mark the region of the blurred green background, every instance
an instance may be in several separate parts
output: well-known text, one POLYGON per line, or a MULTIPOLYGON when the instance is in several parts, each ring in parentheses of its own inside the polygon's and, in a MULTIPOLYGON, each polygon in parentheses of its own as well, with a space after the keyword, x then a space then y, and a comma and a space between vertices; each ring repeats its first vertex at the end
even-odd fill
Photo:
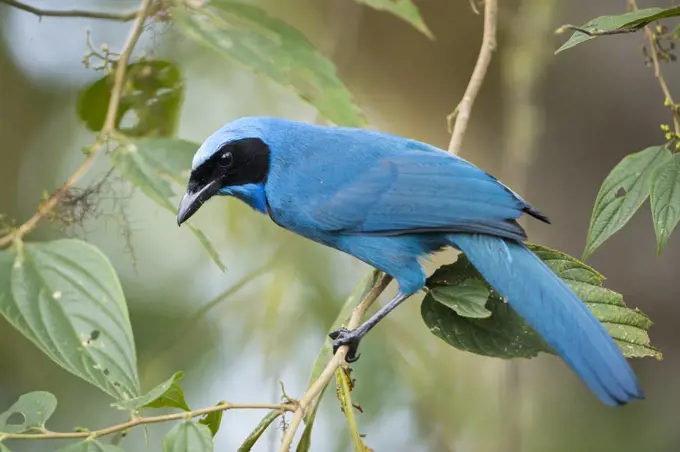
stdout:
MULTIPOLYGON (((187 228, 177 228, 174 216, 114 179, 103 198, 100 213, 74 229, 43 226, 29 237, 34 240, 68 235, 86 239, 108 254, 121 278, 131 313, 144 389, 152 387, 182 369, 187 400, 192 407, 208 406, 224 399, 234 402, 278 402, 281 379, 291 397, 303 394, 313 362, 339 307, 367 267, 350 257, 292 235, 233 199, 210 201, 195 218, 217 246, 229 270, 222 274, 187 228), (195 323, 186 321, 203 305, 236 282, 269 263, 271 267, 195 323)), ((658 258, 649 213, 641 212, 588 262, 609 278, 605 285, 623 294, 628 305, 642 309, 655 323, 650 332, 653 344, 662 349, 665 359, 633 361, 648 399, 616 410, 600 404, 558 358, 549 356, 513 363, 458 352, 430 334, 420 318, 418 299, 409 301, 378 326, 362 344, 362 359, 354 366, 357 383, 353 398, 365 411, 357 417, 367 444, 377 451, 680 451, 680 284, 677 277, 680 243, 676 237, 658 258)), ((624 11, 625 1, 515 0, 501 3, 499 47, 474 111, 461 155, 500 178, 552 218, 552 227, 533 221, 524 222, 531 240, 579 256, 583 250, 591 209, 601 181, 624 155, 664 141, 658 124, 669 122, 652 70, 644 65, 641 33, 602 38, 554 57, 553 52, 566 37, 553 36, 557 26, 624 11)), ((345 0, 274 0, 258 2, 299 29, 336 62, 340 75, 368 115, 370 126, 446 147, 449 136, 445 119, 461 98, 480 46, 482 17, 472 14, 468 0, 426 0, 417 2, 437 40, 431 41, 401 20, 345 0)), ((53 191, 74 171, 93 137, 77 119, 75 104, 79 89, 100 76, 82 66, 87 26, 95 42, 119 49, 130 25, 84 19, 42 18, 0 4, 0 212, 23 221, 33 213, 44 190, 53 191)), ((316 111, 288 91, 180 37, 169 23, 148 28, 138 49, 151 56, 175 61, 183 71, 186 89, 178 136, 199 142, 224 123, 244 115, 269 115, 307 121, 318 120, 316 111)), ((110 398, 58 367, 0 319, 0 407, 10 406, 20 394, 37 389, 55 393, 60 407, 49 423, 52 430, 102 427, 124 420, 125 414, 109 408, 110 398)), ((312 451, 347 451, 350 446, 344 419, 331 390, 323 401, 313 436, 312 451)), ((234 451, 263 415, 259 411, 226 412, 215 450, 234 451)), ((136 0, 31 0, 34 6, 128 11, 137 7, 136 0)), ((123 443, 127 450, 158 450, 168 424, 133 430, 123 443)), ((254 450, 276 450, 282 431, 276 423, 254 450)), ((61 443, 12 443, 15 451, 49 451, 61 443)), ((678 64, 663 65, 671 90, 680 90, 678 64)), ((102 157, 84 182, 97 180, 109 167, 102 157)), ((429 267, 453 260, 453 253, 443 253, 429 267)), ((643 8, 660 2, 639 2, 643 8)))

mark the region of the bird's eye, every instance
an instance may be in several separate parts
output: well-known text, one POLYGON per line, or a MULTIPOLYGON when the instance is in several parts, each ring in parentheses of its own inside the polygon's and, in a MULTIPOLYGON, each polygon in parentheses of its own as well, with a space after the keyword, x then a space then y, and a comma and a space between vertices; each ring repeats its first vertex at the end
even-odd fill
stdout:
POLYGON ((225 152, 220 156, 219 161, 219 165, 225 168, 227 168, 231 166, 233 162, 233 157, 231 152, 225 152))

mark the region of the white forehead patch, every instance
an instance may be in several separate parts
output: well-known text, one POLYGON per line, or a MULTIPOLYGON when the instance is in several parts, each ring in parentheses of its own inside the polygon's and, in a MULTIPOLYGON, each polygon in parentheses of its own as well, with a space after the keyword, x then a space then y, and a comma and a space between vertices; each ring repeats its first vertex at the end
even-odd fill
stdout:
POLYGON ((235 141, 248 138, 261 138, 261 132, 262 118, 252 117, 244 117, 227 124, 218 130, 205 140, 195 154, 192 163, 192 171, 207 160, 219 150, 225 144, 235 141))

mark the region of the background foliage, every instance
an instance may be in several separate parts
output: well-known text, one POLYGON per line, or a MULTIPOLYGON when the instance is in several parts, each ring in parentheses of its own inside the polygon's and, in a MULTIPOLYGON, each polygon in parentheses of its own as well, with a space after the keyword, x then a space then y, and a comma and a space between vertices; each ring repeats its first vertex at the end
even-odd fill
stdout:
MULTIPOLYGON (((0 403, 9 410, 0 416, 0 433, 50 430, 79 433, 120 423, 133 428, 137 414, 165 408, 167 424, 79 442, 2 441, 0 450, 161 450, 211 450, 214 436, 217 450, 258 450, 275 449, 286 419, 278 411, 264 417, 250 411, 220 413, 253 402, 293 409, 286 393, 301 395, 315 358, 314 375, 329 358, 327 346, 317 351, 331 325, 344 321, 340 303, 366 266, 281 231, 234 201, 211 204, 192 227, 193 236, 174 228, 173 212, 197 142, 224 122, 245 114, 266 114, 360 126, 365 124, 447 146, 446 118, 465 87, 481 26, 468 5, 424 4, 420 10, 411 1, 295 2, 297 9, 276 3, 217 0, 151 4, 138 51, 133 54, 115 114, 108 118, 118 50, 130 25, 91 21, 92 34, 84 32, 88 20, 37 17, 1 4, 4 37, 0 49, 3 201, 3 236, 13 238, 13 218, 27 219, 83 158, 95 164, 78 187, 64 192, 29 241, 4 240, 0 261, 0 309, 8 322, 0 330, 0 403), (185 420, 183 412, 206 406, 205 416, 185 420), (97 393, 73 374, 104 391, 97 393), (56 41, 75 44, 55 50, 56 41)), ((622 304, 643 307, 658 324, 653 333, 667 359, 636 364, 649 399, 616 413, 598 404, 558 360, 544 357, 517 365, 455 352, 447 344, 482 355, 528 357, 549 349, 495 297, 463 258, 433 274, 420 310, 428 327, 445 341, 435 340, 417 318, 415 301, 380 326, 362 346, 364 357, 350 378, 337 372, 338 402, 326 396, 312 436, 316 406, 307 416, 298 451, 361 448, 424 450, 573 450, 582 448, 668 450, 680 444, 670 416, 680 391, 671 377, 677 365, 673 323, 672 232, 679 219, 678 112, 659 67, 673 60, 674 32, 657 25, 633 35, 652 20, 677 16, 678 8, 642 10, 561 29, 575 32, 561 50, 611 32, 628 37, 607 37, 560 55, 511 86, 528 88, 527 95, 499 111, 497 80, 522 63, 520 51, 492 66, 463 155, 486 169, 509 168, 500 178, 518 181, 524 195, 552 215, 555 225, 550 230, 527 224, 533 240, 576 253, 586 242, 585 259, 602 246, 593 262, 612 279, 603 289, 601 274, 564 253, 538 247, 539 254, 567 281, 603 320, 628 356, 661 356, 648 340, 649 317, 622 304), (528 114, 519 132, 529 137, 525 156, 503 151, 501 132, 515 111, 526 112, 530 106, 545 113, 545 124, 528 114), (632 103, 625 118, 619 110, 609 111, 610 130, 597 115, 599 101, 609 97, 632 103), (653 227, 622 228, 650 196, 653 227), (592 68, 585 92, 576 97, 570 77, 578 66, 592 68), (647 87, 636 97, 625 91, 622 76, 647 87), (636 126, 632 136, 617 128, 626 119, 636 126), (620 85, 596 74, 611 70, 620 85), (649 39, 644 55, 634 52, 645 37, 649 39), (622 74, 612 60, 636 68, 622 74), (511 171, 530 164, 541 172, 511 171), (596 198, 588 230, 586 215, 596 198), (647 246, 654 230, 658 247, 647 246), (574 182, 576 173, 593 183, 574 182)), ((500 49, 524 49, 537 58, 548 53, 522 40, 533 14, 549 14, 556 28, 574 19, 625 10, 620 4, 560 11, 548 0, 525 0, 502 8, 500 49)), ((98 3, 102 10, 138 7, 137 2, 98 3)), ((377 275, 370 275, 356 289, 367 291, 377 275)), ((451 253, 439 257, 433 266, 454 260, 451 253)))

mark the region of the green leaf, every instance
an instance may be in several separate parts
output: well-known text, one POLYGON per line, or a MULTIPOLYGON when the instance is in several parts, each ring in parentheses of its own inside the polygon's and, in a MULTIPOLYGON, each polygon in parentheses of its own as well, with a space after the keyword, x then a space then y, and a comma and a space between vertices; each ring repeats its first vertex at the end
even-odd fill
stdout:
POLYGON ((46 422, 55 411, 57 404, 57 400, 55 396, 48 392, 40 391, 23 394, 8 410, 0 414, 0 437, 2 433, 21 433, 33 430, 44 428, 46 422))
POLYGON ((582 259, 585 260, 608 239, 625 225, 649 196, 649 188, 651 176, 654 170, 671 158, 671 152, 663 146, 655 146, 627 156, 614 168, 604 181, 600 189, 595 202, 588 232, 586 247, 582 259))
POLYGON ((174 427, 167 433, 163 440, 163 452, 213 452, 213 445, 211 432, 208 427, 192 420, 185 420, 174 427))
MULTIPOLYGON (((166 61, 141 61, 129 65, 127 71, 127 79, 122 92, 115 123, 116 128, 127 135, 137 137, 148 136, 172 136, 177 126, 181 104, 183 99, 183 83, 179 69, 173 63, 166 61), (133 113, 136 120, 135 125, 121 127, 123 119, 128 113, 133 113)), ((110 74, 96 81, 80 93, 78 101, 78 114, 80 118, 90 130, 99 131, 103 128, 109 104, 113 83, 114 71, 110 74)))
POLYGON ((124 295, 115 271, 104 254, 95 247, 80 240, 67 239, 48 242, 19 244, 11 275, 11 296, 0 299, 0 311, 10 323, 60 366, 103 390, 118 400, 125 400, 140 395, 135 345, 124 295))
POLYGON ((239 448, 237 452, 250 452, 255 444, 268 428, 282 413, 278 411, 272 411, 267 413, 264 417, 260 422, 250 434, 239 448))
POLYGON ((200 10, 186 8, 177 10, 174 15, 175 21, 187 36, 238 62, 281 85, 292 88, 300 97, 314 106, 323 115, 337 125, 360 126, 366 124, 363 115, 355 104, 349 91, 338 77, 333 63, 319 52, 299 31, 253 4, 235 0, 214 0, 200 10))
MULTIPOLYGON (((491 317, 480 319, 463 317, 443 304, 438 302, 428 293, 421 305, 421 315, 431 332, 456 348, 481 355, 505 358, 532 357, 541 352, 553 353, 549 346, 494 291, 485 305, 491 313, 491 317)), ((605 278, 587 265, 564 253, 540 246, 530 245, 530 249, 552 269, 559 277, 563 279, 604 325, 626 357, 631 358, 652 356, 659 359, 663 356, 657 349, 651 346, 647 331, 653 322, 639 310, 626 307, 622 295, 601 286, 605 278)), ((483 282, 482 277, 462 253, 455 263, 443 266, 428 279, 429 289, 454 284, 461 280, 468 280, 473 276, 483 282)))
MULTIPOLYGON (((593 19, 580 27, 591 32, 614 32, 618 30, 637 30, 653 21, 671 17, 680 16, 680 7, 676 7, 665 9, 654 7, 652 8, 642 9, 614 16, 603 16, 593 19)), ((592 36, 576 30, 572 35, 569 40, 558 49, 555 54, 597 37, 598 35, 592 36)))
MULTIPOLYGON (((373 288, 385 275, 377 270, 370 270, 356 286, 341 308, 329 331, 340 328, 349 318, 353 309, 368 295, 373 288)), ((328 386, 326 386, 308 409, 305 415, 305 428, 297 447, 296 452, 309 452, 311 445, 311 437, 315 419, 320 402, 328 386)), ((308 389, 318 378, 331 358, 332 358, 332 347, 330 339, 327 336, 325 341, 314 365, 308 384, 308 389)))
POLYGON ((486 283, 482 277, 462 253, 454 263, 442 266, 428 279, 427 286, 430 290, 421 303, 421 316, 432 333, 458 349, 482 355, 505 358, 533 357, 540 351, 546 350, 547 346, 533 330, 505 303, 498 297, 492 294, 486 302, 486 307, 492 314, 484 319, 464 317, 451 308, 434 299, 432 292, 443 287, 454 287, 463 282, 468 282, 474 279, 486 283))
POLYGON ((421 32, 431 39, 434 38, 432 33, 425 23, 416 5, 410 0, 356 0, 360 3, 371 7, 375 9, 388 12, 408 22, 421 32))
MULTIPOLYGON (((199 423, 208 427, 211 432, 213 437, 216 435, 220 428, 223 415, 223 411, 219 410, 221 411, 216 411, 209 413, 200 419, 199 423)), ((225 402, 221 402, 217 405, 224 403, 225 402)))
POLYGON ((133 142, 146 161, 151 166, 160 174, 169 180, 183 188, 185 187, 189 179, 193 157, 200 145, 194 142, 175 138, 153 138, 151 139, 137 139, 133 142))
POLYGON ((0 443, 0 452, 11 452, 10 449, 7 448, 4 444, 0 443))
POLYGON ((666 246, 670 236, 680 219, 680 155, 676 154, 673 158, 657 168, 654 172, 651 178, 650 200, 655 231, 657 239, 657 252, 659 255, 666 246))
MULTIPOLYGON (((157 204, 175 214, 178 207, 169 200, 175 196, 170 180, 183 185, 188 181, 188 174, 193 156, 199 145, 184 140, 174 139, 139 139, 119 146, 110 154, 117 171, 157 204)), ((222 262, 217 251, 205 234, 193 225, 188 224, 192 231, 217 265, 224 271, 226 268, 222 262)))
POLYGON ((490 290, 485 282, 478 279, 470 279, 453 286, 446 286, 436 287, 431 290, 431 294, 435 300, 454 310, 460 316, 471 318, 485 318, 490 316, 491 312, 484 307, 490 294, 490 290))
POLYGON ((87 439, 80 442, 70 444, 64 447, 57 450, 56 452, 124 452, 124 450, 117 446, 109 444, 104 444, 100 442, 95 439, 87 439))
POLYGON ((183 390, 178 382, 184 375, 182 371, 175 373, 171 378, 156 387, 143 396, 117 403, 116 406, 124 410, 129 410, 133 411, 142 408, 178 408, 187 411, 191 411, 185 400, 183 390))

